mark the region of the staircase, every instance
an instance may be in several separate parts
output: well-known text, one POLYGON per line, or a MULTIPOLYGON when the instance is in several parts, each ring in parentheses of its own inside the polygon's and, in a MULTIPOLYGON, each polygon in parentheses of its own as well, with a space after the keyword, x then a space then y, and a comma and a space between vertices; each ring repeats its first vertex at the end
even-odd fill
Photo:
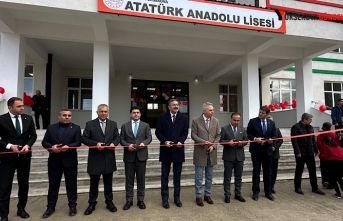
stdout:
MULTIPOLYGON (((48 189, 48 184, 47 161, 49 155, 47 151, 41 151, 39 152, 34 152, 32 157, 30 179, 30 189, 29 194, 30 196, 47 195, 48 189)), ((149 160, 147 161, 146 182, 146 188, 160 188, 160 184, 161 166, 159 160, 159 148, 157 145, 159 143, 155 135, 155 130, 152 128, 153 139, 152 143, 157 146, 149 147, 149 160)), ((279 161, 279 165, 278 180, 293 179, 294 175, 295 165, 293 150, 290 140, 285 140, 280 150, 281 157, 279 161)), ((89 192, 89 177, 86 171, 87 165, 87 161, 88 149, 78 149, 78 159, 79 163, 78 168, 78 193, 89 192)), ((192 162, 193 156, 193 146, 185 146, 185 155, 186 159, 183 168, 181 180, 181 186, 194 186, 194 166, 192 162)), ((116 191, 125 190, 125 175, 123 157, 123 149, 119 146, 116 150, 117 171, 114 173, 113 182, 113 189, 116 191)), ((223 184, 223 173, 224 167, 222 159, 221 161, 223 148, 219 145, 218 150, 218 165, 214 166, 213 177, 213 184, 223 184)), ((245 146, 245 153, 246 159, 244 163, 243 176, 243 182, 251 182, 252 168, 252 164, 250 154, 248 150, 249 146, 245 146)), ((32 150, 41 148, 41 142, 44 136, 45 130, 38 130, 37 132, 38 138, 32 150)), ((16 197, 18 188, 16 179, 14 179, 14 184, 12 190, 12 197, 16 197)), ((283 136, 289 136, 290 131, 288 127, 280 130, 283 136)), ((60 193, 65 193, 64 178, 62 178, 60 193)), ((186 143, 193 143, 189 132, 189 136, 186 143)), ((308 177, 307 169, 306 171, 305 169, 303 177, 308 177)), ((102 180, 100 183, 100 190, 103 190, 102 180)), ((318 177, 320 174, 318 168, 317 170, 318 177)), ((317 160, 317 167, 319 164, 319 160, 317 160)), ((169 182, 171 187, 173 182, 169 182)), ((261 175, 261 181, 263 176, 261 175)))

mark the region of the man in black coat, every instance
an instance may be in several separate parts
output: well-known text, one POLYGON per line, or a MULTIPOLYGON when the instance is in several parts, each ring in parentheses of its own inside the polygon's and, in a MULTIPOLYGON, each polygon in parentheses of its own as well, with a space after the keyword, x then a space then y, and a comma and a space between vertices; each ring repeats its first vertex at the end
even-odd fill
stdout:
POLYGON ((188 119, 186 115, 179 112, 179 101, 175 99, 171 99, 168 103, 168 107, 169 111, 163 113, 159 116, 155 132, 156 137, 159 139, 161 145, 160 148, 160 154, 159 159, 162 164, 161 184, 161 188, 162 206, 167 209, 170 207, 168 200, 169 198, 168 179, 171 167, 171 163, 173 163, 174 196, 174 202, 178 207, 182 207, 182 203, 180 200, 180 192, 181 188, 180 183, 182 167, 182 163, 185 162, 184 142, 186 141, 188 134, 188 127, 189 129, 188 119))
POLYGON ((30 151, 37 138, 35 127, 32 117, 23 113, 24 109, 23 100, 17 97, 11 97, 7 103, 9 112, 0 116, 0 152, 3 154, 0 154, 0 211, 1 221, 5 221, 8 220, 10 197, 15 170, 17 170, 18 188, 19 188, 18 193, 17 215, 23 218, 28 218, 29 214, 25 210, 28 198, 29 182, 29 178, 32 153, 30 151))
POLYGON ((145 182, 146 164, 148 157, 148 146, 152 140, 150 125, 140 120, 141 114, 139 106, 134 106, 130 108, 130 121, 122 125, 120 134, 121 140, 121 144, 124 148, 124 156, 123 160, 125 163, 125 174, 126 178, 125 182, 126 198, 126 203, 123 208, 123 210, 128 210, 133 204, 133 198, 134 180, 136 174, 137 184, 137 204, 140 209, 145 209, 146 207, 144 202, 145 190, 145 182))
MULTIPOLYGON (((316 170, 315 160, 315 156, 319 156, 318 148, 315 142, 315 135, 312 136, 308 136, 293 138, 291 140, 294 151, 296 163, 296 167, 295 171, 294 182, 295 192, 299 194, 304 195, 304 194, 301 188, 302 173, 303 173, 305 162, 309 172, 311 186, 312 188, 312 192, 322 195, 326 194, 318 188, 316 170)), ((314 133, 314 129, 311 125, 313 116, 308 113, 304 113, 301 118, 301 121, 291 127, 291 136, 304 135, 314 133)))
POLYGON ((274 122, 268 119, 266 119, 268 114, 270 113, 270 109, 266 106, 259 107, 260 108, 258 117, 251 119, 250 120, 247 127, 247 135, 250 141, 255 141, 250 143, 249 152, 250 150, 253 166, 253 173, 252 180, 253 184, 252 188, 253 194, 252 199, 256 201, 258 200, 258 195, 260 191, 260 178, 261 164, 263 168, 263 175, 264 189, 265 195, 268 199, 273 201, 274 198, 271 192, 271 175, 272 153, 272 145, 273 141, 270 139, 274 139, 276 136, 276 130, 274 122))
POLYGON ((47 218, 55 211, 62 175, 64 173, 67 196, 68 196, 69 216, 75 216, 77 212, 76 208, 77 194, 77 164, 78 166, 77 152, 75 147, 79 147, 81 144, 81 130, 79 125, 71 123, 72 117, 71 111, 63 108, 58 114, 59 121, 58 123, 50 125, 47 130, 43 139, 42 144, 43 147, 48 149, 49 152, 48 167, 49 187, 47 199, 48 200, 47 209, 41 218, 47 218))
POLYGON ((47 98, 43 95, 41 95, 41 91, 40 90, 36 90, 36 95, 35 95, 32 97, 33 103, 32 109, 35 113, 35 120, 36 128, 39 129, 40 129, 39 117, 41 114, 42 118, 43 129, 47 129, 48 125, 49 106, 47 100, 47 98))
MULTIPOLYGON (((274 195, 276 192, 274 188, 276 181, 278 169, 278 164, 280 157, 280 155, 279 150, 283 142, 283 139, 278 139, 273 141, 272 146, 273 155, 272 160, 272 189, 271 191, 274 195)), ((276 128, 276 138, 283 138, 283 137, 279 128, 276 128)), ((268 115, 267 118, 273 121, 273 117, 270 115, 268 115)))
POLYGON ((231 197, 230 187, 232 172, 234 169, 234 173, 235 181, 234 183, 235 187, 235 199, 241 202, 247 201, 241 196, 242 176, 243 168, 245 157, 244 151, 244 147, 248 142, 243 142, 248 140, 246 132, 243 126, 239 126, 241 116, 238 112, 231 114, 231 122, 229 125, 222 127, 221 132, 221 137, 220 142, 227 143, 222 145, 224 146, 222 159, 224 160, 224 193, 225 197, 224 201, 227 203, 230 203, 230 195, 231 197))
POLYGON ((89 199, 88 201, 89 205, 83 214, 90 215, 94 211, 97 203, 99 179, 101 175, 103 176, 104 188, 104 192, 106 207, 110 212, 116 212, 117 209, 113 203, 112 182, 113 184, 113 173, 117 170, 115 154, 114 148, 120 143, 120 137, 118 131, 117 123, 107 118, 109 111, 107 104, 100 104, 97 109, 98 118, 91 121, 87 122, 81 140, 83 144, 90 146, 88 154, 88 159, 87 172, 90 176, 90 184, 89 199))

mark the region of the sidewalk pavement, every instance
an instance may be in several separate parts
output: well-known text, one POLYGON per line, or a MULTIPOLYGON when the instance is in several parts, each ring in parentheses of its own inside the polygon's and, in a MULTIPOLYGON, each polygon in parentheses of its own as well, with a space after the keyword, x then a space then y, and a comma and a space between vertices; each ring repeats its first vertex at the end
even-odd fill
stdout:
MULTIPOLYGON (((83 214, 88 205, 88 194, 79 194, 78 199, 78 214, 72 218, 68 216, 69 209, 67 203, 67 199, 66 195, 60 195, 56 208, 55 213, 45 220, 92 221, 127 220, 136 220, 145 221, 152 220, 157 221, 182 220, 193 221, 232 220, 236 221, 241 220, 259 220, 263 221, 272 220, 305 220, 312 221, 316 220, 320 221, 327 220, 334 221, 343 220, 343 199, 338 199, 333 196, 334 190, 320 188, 326 193, 326 197, 311 192, 311 188, 308 179, 303 179, 302 188, 305 194, 304 196, 294 193, 293 180, 277 181, 275 188, 276 192, 275 197, 275 201, 269 201, 261 190, 258 202, 252 201, 251 183, 243 183, 242 190, 242 196, 248 201, 243 203, 233 199, 234 195, 231 196, 231 203, 227 204, 224 202, 223 185, 213 185, 211 197, 214 202, 213 206, 205 202, 205 206, 201 207, 197 206, 195 202, 195 194, 194 187, 182 187, 181 192, 181 200, 183 204, 182 208, 176 207, 173 202, 173 189, 170 189, 170 209, 164 209, 161 204, 160 189, 147 189, 145 195, 145 202, 148 209, 140 210, 136 205, 136 199, 134 199, 134 204, 128 211, 123 211, 122 208, 125 203, 125 191, 114 192, 114 203, 119 210, 114 213, 109 212, 105 207, 103 192, 99 192, 98 202, 96 209, 91 215, 86 216, 83 214)), ((46 196, 41 196, 37 197, 29 197, 28 205, 26 209, 30 216, 27 220, 43 220, 41 217, 46 208, 46 196)), ((16 216, 16 208, 17 198, 13 198, 11 201, 9 220, 23 220, 16 216)), ((261 188, 263 191, 263 183, 261 183, 261 188)), ((233 185, 231 185, 231 191, 233 192, 233 185)))

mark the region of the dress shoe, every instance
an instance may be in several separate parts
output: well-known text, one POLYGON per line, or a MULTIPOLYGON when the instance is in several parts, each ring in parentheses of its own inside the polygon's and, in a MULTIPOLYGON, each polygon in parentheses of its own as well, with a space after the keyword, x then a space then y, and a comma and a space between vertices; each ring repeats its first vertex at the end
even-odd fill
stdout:
POLYGON ((0 221, 1 220, 2 221, 8 221, 8 217, 7 216, 5 217, 1 217, 0 221))
POLYGON ((325 195, 325 193, 318 188, 317 189, 313 189, 312 192, 322 195, 325 195))
POLYGON ((236 196, 233 198, 241 202, 246 202, 246 200, 241 196, 236 196))
POLYGON ((254 201, 258 201, 258 194, 253 194, 252 198, 254 201))
POLYGON ((304 195, 304 193, 300 188, 296 188, 295 191, 297 193, 301 195, 304 195))
POLYGON ((205 201, 210 204, 213 204, 213 202, 210 196, 204 196, 204 201, 205 201))
POLYGON ((272 194, 265 194, 266 198, 267 198, 272 201, 274 201, 274 198, 272 194))
POLYGON ((163 200, 162 205, 165 209, 169 209, 170 207, 169 202, 168 201, 164 201, 163 200))
POLYGON ((196 204, 199 206, 204 206, 202 199, 203 198, 196 198, 196 204))
POLYGON ((123 207, 123 210, 127 210, 130 209, 130 208, 133 204, 133 202, 131 201, 127 201, 123 207))
POLYGON ((182 202, 179 200, 175 201, 174 202, 177 207, 182 207, 182 202))
POLYGON ((230 203, 230 197, 229 196, 225 196, 224 202, 226 203, 230 203))
POLYGON ((69 212, 69 216, 75 216, 77 214, 77 210, 76 207, 70 207, 69 212))
POLYGON ((92 214, 92 213, 95 209, 95 205, 89 205, 87 209, 85 210, 84 215, 88 215, 92 214))
POLYGON ((145 205, 144 201, 138 201, 137 204, 140 209, 146 209, 146 205, 145 205))
POLYGON ((28 218, 31 216, 24 210, 26 209, 18 209, 17 213, 17 217, 18 216, 24 219, 24 218, 28 218))
POLYGON ((276 194, 276 192, 274 188, 274 186, 271 190, 272 195, 273 194, 276 194))
POLYGON ((111 202, 107 203, 107 204, 106 208, 111 212, 116 212, 117 210, 116 206, 112 203, 114 202, 111 202))
POLYGON ((47 208, 47 210, 43 213, 42 218, 47 218, 51 216, 55 211, 55 208, 53 207, 49 207, 51 208, 47 208))

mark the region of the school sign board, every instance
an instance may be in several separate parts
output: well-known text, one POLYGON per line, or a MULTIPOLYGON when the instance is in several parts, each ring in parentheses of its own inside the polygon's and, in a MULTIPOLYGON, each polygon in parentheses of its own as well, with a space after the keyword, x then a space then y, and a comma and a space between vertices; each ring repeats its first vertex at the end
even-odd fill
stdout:
POLYGON ((123 15, 128 15, 141 17, 161 19, 186 22, 202 24, 221 26, 270 32, 285 33, 286 29, 285 18, 284 14, 279 14, 273 10, 247 6, 212 1, 200 0, 98 0, 98 11, 123 15))

